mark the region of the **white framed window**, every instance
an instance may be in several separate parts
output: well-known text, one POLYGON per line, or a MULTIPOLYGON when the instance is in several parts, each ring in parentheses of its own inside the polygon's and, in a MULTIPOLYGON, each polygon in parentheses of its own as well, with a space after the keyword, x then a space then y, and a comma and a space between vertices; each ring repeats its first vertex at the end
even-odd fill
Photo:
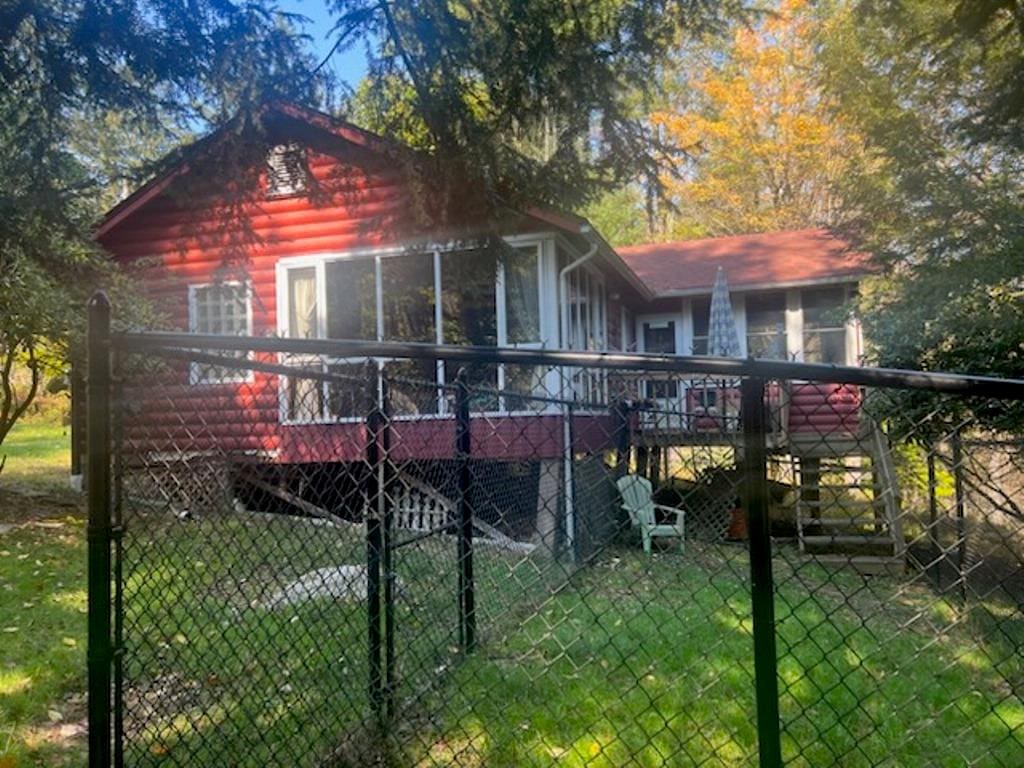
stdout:
MULTIPOLYGON (((567 349, 589 351, 605 351, 607 347, 607 298, 603 275, 589 264, 584 264, 569 272, 566 279, 567 295, 567 349)), ((575 369, 572 375, 571 389, 574 397, 585 402, 598 403, 607 401, 607 377, 605 369, 575 369)))
POLYGON ((748 294, 745 303, 746 335, 748 356, 760 359, 788 360, 786 326, 786 292, 775 292, 748 294))
MULTIPOLYGON (((547 314, 542 298, 545 288, 541 240, 516 239, 500 258, 495 249, 471 248, 382 249, 289 258, 278 263, 279 333, 292 338, 326 338, 538 348, 545 346, 547 314)), ((442 361, 378 360, 377 364, 395 376, 390 393, 394 415, 442 415, 448 412, 450 394, 440 388, 454 381, 458 366, 446 366, 442 361)), ((329 422, 363 417, 360 401, 347 384, 282 382, 282 419, 293 423, 329 422)), ((543 372, 526 366, 467 365, 471 383, 484 389, 501 388, 525 395, 546 393, 543 372)), ((538 402, 511 394, 501 398, 481 393, 472 408, 499 413, 539 409, 538 402)), ((340 375, 365 376, 365 360, 295 360, 291 362, 318 365, 340 375)))
POLYGON ((803 361, 811 363, 847 364, 846 318, 843 309, 848 298, 846 286, 841 285, 803 290, 801 294, 803 318, 803 361))
MULTIPOLYGON (((545 309, 541 299, 543 295, 541 247, 539 243, 516 246, 505 254, 499 265, 497 313, 499 345, 530 349, 543 349, 545 309)), ((547 404, 529 397, 549 395, 544 367, 523 365, 501 365, 498 369, 499 388, 509 393, 503 396, 499 410, 510 412, 534 411, 546 409, 547 404)))
MULTIPOLYGON (((251 287, 244 281, 225 281, 213 283, 189 285, 189 330, 194 333, 234 336, 252 335, 251 287)), ((194 385, 207 384, 237 383, 252 380, 252 370, 199 363, 193 363, 190 367, 190 383, 194 385)), ((248 359, 248 355, 243 351, 220 351, 219 355, 248 359)))
MULTIPOLYGON (((642 321, 642 336, 643 352, 652 354, 673 355, 677 354, 677 324, 675 319, 659 318, 653 318, 642 321)), ((667 376, 645 381, 645 396, 652 399, 659 400, 674 399, 678 397, 678 382, 674 377, 667 376)))
POLYGON ((692 330, 690 354, 697 356, 707 356, 708 352, 710 305, 711 301, 710 296, 702 296, 691 299, 691 326, 692 330))

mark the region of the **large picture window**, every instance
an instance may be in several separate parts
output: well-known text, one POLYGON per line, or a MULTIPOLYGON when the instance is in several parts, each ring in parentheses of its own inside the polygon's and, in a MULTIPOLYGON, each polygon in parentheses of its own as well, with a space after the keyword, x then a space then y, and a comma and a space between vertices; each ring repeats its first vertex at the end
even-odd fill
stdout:
POLYGON ((325 265, 327 337, 335 339, 374 340, 378 339, 376 295, 376 262, 372 259, 354 259, 329 262, 325 265))
POLYGON ((536 245, 512 250, 505 256, 504 265, 505 303, 507 322, 507 342, 511 345, 532 345, 541 343, 540 287, 539 280, 539 261, 536 245))
MULTIPOLYGON (((293 337, 312 338, 317 337, 467 345, 539 348, 545 345, 544 314, 541 302, 543 277, 541 247, 535 244, 514 247, 412 252, 345 258, 297 259, 294 266, 284 265, 281 280, 282 317, 288 319, 282 331, 293 337)), ((393 361, 379 360, 392 381, 391 402, 395 416, 448 412, 450 396, 441 386, 453 382, 461 365, 409 360, 393 361)), ((531 366, 467 365, 471 385, 481 389, 471 407, 494 412, 542 408, 526 395, 545 394, 543 373, 531 366), (497 389, 509 390, 509 394, 499 398, 497 389)), ((283 409, 288 419, 301 422, 361 417, 365 393, 356 392, 346 383, 323 385, 298 383, 285 387, 283 409)), ((366 361, 334 360, 325 363, 335 374, 351 373, 366 361)))
MULTIPOLYGON (((251 334, 251 302, 249 285, 239 282, 224 282, 190 286, 189 299, 190 331, 196 333, 234 336, 251 334)), ((251 378, 251 372, 241 368, 195 363, 190 368, 190 381, 194 384, 213 384, 245 381, 251 378)), ((245 359, 247 353, 226 351, 222 355, 245 359)))

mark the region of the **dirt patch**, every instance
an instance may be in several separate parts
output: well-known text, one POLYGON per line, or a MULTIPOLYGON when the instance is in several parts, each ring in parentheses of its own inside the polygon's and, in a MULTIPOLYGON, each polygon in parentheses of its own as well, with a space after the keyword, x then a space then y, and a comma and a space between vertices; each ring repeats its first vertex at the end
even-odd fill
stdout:
MULTIPOLYGON (((69 516, 84 516, 86 512, 86 497, 69 489, 40 489, 11 485, 4 485, 0 475, 0 526, 16 526, 69 516)), ((6 532, 4 528, 0 527, 0 534, 6 532)))

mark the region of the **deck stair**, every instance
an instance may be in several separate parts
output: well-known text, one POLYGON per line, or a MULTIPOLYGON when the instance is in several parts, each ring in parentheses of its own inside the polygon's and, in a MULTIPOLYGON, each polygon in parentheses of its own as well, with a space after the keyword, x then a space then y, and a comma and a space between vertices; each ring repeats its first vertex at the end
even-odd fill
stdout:
POLYGON ((831 566, 850 566, 863 573, 883 573, 897 575, 903 571, 905 546, 900 523, 899 494, 888 441, 879 426, 868 424, 864 436, 853 443, 836 444, 833 451, 823 451, 820 442, 812 454, 794 453, 796 488, 796 519, 800 551, 820 563, 831 566))

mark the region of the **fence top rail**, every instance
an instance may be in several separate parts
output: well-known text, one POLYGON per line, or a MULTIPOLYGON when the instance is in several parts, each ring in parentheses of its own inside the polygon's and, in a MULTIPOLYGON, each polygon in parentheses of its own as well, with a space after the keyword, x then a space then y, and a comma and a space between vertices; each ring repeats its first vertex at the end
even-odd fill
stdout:
POLYGON ((323 355, 336 358, 353 357, 378 357, 570 367, 614 369, 768 379, 792 379, 939 392, 1013 400, 1024 400, 1024 380, 961 374, 764 360, 610 352, 590 352, 425 344, 421 343, 328 339, 298 339, 275 337, 229 336, 158 331, 134 332, 113 334, 113 343, 127 350, 140 351, 156 348, 173 348, 193 350, 233 350, 272 353, 323 355))

